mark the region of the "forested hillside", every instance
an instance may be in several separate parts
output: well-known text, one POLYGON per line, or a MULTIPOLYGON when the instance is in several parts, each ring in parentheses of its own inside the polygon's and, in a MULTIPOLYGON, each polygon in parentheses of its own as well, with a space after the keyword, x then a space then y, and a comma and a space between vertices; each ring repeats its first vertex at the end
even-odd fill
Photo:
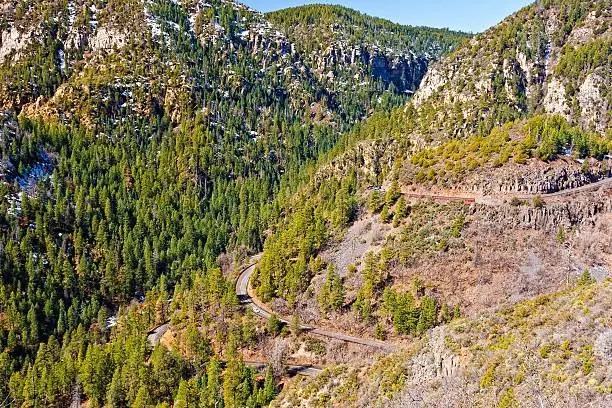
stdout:
MULTIPOLYGON (((322 81, 293 39, 263 15, 239 3, 226 0, 70 0, 54 1, 8 0, 0 3, 0 360, 0 404, 15 406, 127 406, 264 406, 276 395, 276 383, 282 373, 269 371, 263 378, 242 362, 244 353, 262 354, 267 342, 279 335, 280 328, 256 329, 251 315, 243 315, 233 289, 231 273, 247 256, 262 249, 272 221, 281 218, 285 201, 299 188, 317 160, 335 146, 341 135, 369 113, 390 109, 406 101, 407 95, 367 72, 359 92, 349 93, 332 81, 322 81), (146 332, 171 320, 173 340, 159 345, 146 343, 146 332)), ((454 47, 463 35, 425 30, 414 32, 415 43, 397 45, 428 62, 454 47)), ((372 28, 364 23, 364 34, 372 28)))
MULTIPOLYGON (((469 37, 467 34, 448 30, 423 27, 402 26, 379 18, 371 17, 341 6, 315 5, 308 5, 268 13, 267 17, 273 22, 282 27, 310 66, 326 86, 339 91, 341 95, 351 95, 373 86, 384 89, 390 89, 393 94, 401 95, 412 94, 418 87, 430 63, 442 55, 451 51, 469 37)), ((341 100, 344 106, 348 106, 352 103, 349 98, 341 100)))
POLYGON ((415 98, 415 105, 427 118, 427 133, 436 136, 464 136, 477 129, 482 136, 488 134, 492 128, 509 121, 540 113, 557 114, 583 127, 605 133, 609 128, 610 116, 609 73, 612 63, 610 52, 612 33, 610 26, 611 10, 606 1, 572 1, 544 0, 523 9, 508 18, 498 25, 477 36, 429 71, 415 98))
MULTIPOLYGON (((345 135, 297 194, 288 201, 272 236, 268 238, 253 283, 259 297, 284 315, 298 312, 309 325, 338 328, 365 337, 415 344, 439 341, 431 337, 463 316, 490 316, 493 310, 546 293, 555 292, 595 278, 607 285, 612 267, 609 181, 611 174, 612 135, 609 127, 610 49, 610 6, 604 1, 550 1, 532 4, 470 40, 431 66, 414 98, 404 106, 369 118, 345 135)), ((401 406, 524 406, 529 391, 515 389, 509 382, 491 389, 499 362, 481 356, 465 362, 465 350, 448 346, 450 355, 414 356, 414 367, 383 363, 373 367, 357 363, 346 370, 332 370, 281 395, 279 406, 385 406, 392 402, 401 406), (433 370, 431 388, 424 392, 419 381, 420 370, 433 370), (444 401, 435 390, 457 390, 457 395, 444 401), (451 358, 452 367, 438 366, 446 357, 451 358)), ((610 379, 602 374, 591 377, 593 367, 605 371, 609 366, 608 351, 589 359, 589 368, 557 379, 573 399, 565 399, 551 382, 541 385, 542 398, 562 404, 591 400, 594 406, 604 406, 609 399, 610 379), (572 383, 575 378, 589 378, 588 382, 572 383)), ((590 355, 598 335, 605 342, 604 324, 585 335, 584 353, 590 355)), ((555 375, 534 364, 524 369, 526 375, 548 378, 555 375)), ((537 354, 539 345, 526 344, 524 354, 529 358, 537 354)), ((497 334, 498 327, 483 329, 489 339, 497 334)), ((514 336, 501 349, 517 346, 514 336)), ((308 9, 298 10, 295 15, 309 15, 308 9)), ((607 304, 604 294, 598 298, 599 305, 607 304)), ((609 316, 604 313, 598 322, 608 322, 609 316)), ((572 320, 567 331, 578 330, 572 320)))

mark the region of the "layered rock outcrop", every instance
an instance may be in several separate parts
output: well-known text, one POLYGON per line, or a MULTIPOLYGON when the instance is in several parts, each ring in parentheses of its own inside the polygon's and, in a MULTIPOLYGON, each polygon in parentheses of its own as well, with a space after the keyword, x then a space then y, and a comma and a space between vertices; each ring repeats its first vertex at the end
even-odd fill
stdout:
POLYGON ((570 200, 565 200, 557 202, 548 202, 541 206, 535 207, 529 201, 519 205, 508 204, 496 206, 479 205, 472 208, 473 215, 489 221, 493 221, 508 228, 526 228, 555 231, 560 227, 570 228, 587 224, 592 224, 595 218, 603 214, 612 212, 612 195, 602 193, 584 196, 570 200))
POLYGON ((609 68, 605 58, 595 58, 596 53, 605 54, 612 37, 612 30, 609 23, 611 16, 609 9, 584 13, 578 21, 568 21, 566 7, 558 3, 546 8, 540 7, 527 8, 517 13, 500 25, 477 36, 468 45, 431 66, 413 100, 416 106, 433 107, 436 112, 434 128, 440 128, 442 136, 465 136, 476 131, 484 119, 497 125, 527 114, 541 113, 558 114, 586 129, 604 133, 610 123, 609 100, 606 96, 606 89, 610 87, 609 68), (457 123, 464 124, 458 135, 457 123))
POLYGON ((21 51, 27 46, 28 42, 28 37, 25 33, 20 33, 16 27, 11 27, 11 29, 7 31, 0 32, 0 63, 4 62, 6 58, 12 55, 14 59, 18 59, 21 51))
POLYGON ((604 160, 600 161, 591 159, 586 163, 579 163, 570 158, 565 158, 548 163, 532 159, 527 166, 510 163, 501 168, 486 168, 471 175, 459 185, 453 186, 458 189, 469 190, 483 195, 528 194, 549 194, 585 186, 612 177, 612 160, 604 160))

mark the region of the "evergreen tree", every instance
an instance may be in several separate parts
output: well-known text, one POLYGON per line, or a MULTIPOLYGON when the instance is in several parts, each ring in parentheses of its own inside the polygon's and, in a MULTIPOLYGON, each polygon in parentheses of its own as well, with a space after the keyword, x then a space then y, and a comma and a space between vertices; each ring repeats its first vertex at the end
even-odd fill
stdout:
POLYGON ((121 371, 118 366, 114 371, 110 385, 106 394, 106 406, 114 408, 117 408, 125 406, 125 391, 123 387, 121 371))
POLYGON ((417 333, 421 334, 436 324, 437 312, 437 308, 435 299, 428 296, 426 296, 421 299, 420 314, 417 327, 417 333))
POLYGON ((266 369, 266 373, 265 377, 264 384, 262 391, 261 396, 258 402, 261 406, 267 406, 274 398, 278 392, 275 383, 272 367, 268 366, 266 369))
POLYGON ((269 334, 273 336, 277 336, 281 331, 283 324, 275 313, 272 313, 269 318, 268 318, 266 327, 269 334))
POLYGON ((206 403, 208 407, 214 407, 223 402, 223 400, 220 392, 221 388, 221 374, 220 363, 217 357, 213 357, 209 362, 207 366, 206 403))
POLYGON ((368 208, 370 212, 375 213, 379 211, 383 204, 382 201, 379 190, 377 189, 373 189, 370 194, 369 196, 368 203, 368 208))

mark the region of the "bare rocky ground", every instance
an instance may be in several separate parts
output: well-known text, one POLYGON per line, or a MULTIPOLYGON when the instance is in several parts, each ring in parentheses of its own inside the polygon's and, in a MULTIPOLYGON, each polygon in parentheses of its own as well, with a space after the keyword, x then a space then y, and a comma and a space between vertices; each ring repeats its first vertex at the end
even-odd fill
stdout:
MULTIPOLYGON (((531 201, 525 201, 518 205, 510 203, 512 195, 494 205, 452 203, 446 204, 431 203, 430 213, 425 221, 413 215, 396 228, 381 222, 378 215, 373 215, 364 210, 358 219, 348 230, 343 240, 332 244, 320 255, 323 259, 336 265, 338 273, 343 276, 346 290, 346 304, 343 312, 324 317, 319 313, 316 295, 325 278, 325 273, 315 277, 310 287, 298 301, 298 306, 303 322, 332 327, 354 334, 372 336, 372 327, 361 322, 349 309, 362 282, 360 273, 365 255, 369 250, 377 254, 384 247, 390 248, 396 260, 389 264, 390 285, 399 288, 408 288, 415 277, 426 284, 426 292, 451 305, 458 304, 463 315, 470 316, 542 294, 554 292, 570 285, 586 270, 600 281, 612 274, 612 197, 609 190, 583 193, 576 197, 565 197, 548 200, 540 207, 535 207, 531 201), (432 228, 442 230, 450 225, 458 210, 466 214, 466 221, 460 238, 450 240, 445 250, 410 250, 404 231, 412 223, 423 223, 410 230, 412 234, 432 228), (407 260, 399 261, 400 254, 407 251, 411 253, 407 260), (349 264, 357 265, 357 273, 348 274, 349 264)), ((273 306, 277 310, 291 313, 285 301, 277 300, 273 306)))
POLYGON ((405 282, 417 277, 426 282, 431 282, 432 290, 450 303, 459 303, 463 312, 469 315, 506 304, 558 290, 572 282, 586 269, 601 280, 612 273, 612 214, 606 213, 585 225, 574 226, 566 232, 566 239, 561 242, 557 230, 517 227, 510 228, 494 220, 472 216, 463 233, 465 246, 436 254, 433 258, 421 258, 412 267, 406 268, 399 267, 391 273, 400 282, 405 282))
POLYGON ((610 279, 597 284, 578 285, 567 291, 537 297, 491 313, 484 313, 475 318, 463 318, 433 329, 423 339, 416 341, 404 352, 379 359, 373 365, 355 364, 329 368, 315 378, 298 380, 289 385, 271 406, 278 407, 300 407, 323 406, 346 407, 489 407, 510 406, 533 407, 609 407, 612 400, 608 390, 611 383, 610 364, 612 357, 612 344, 610 296, 612 288, 610 279))
POLYGON ((339 275, 347 278, 349 265, 353 264, 358 267, 361 263, 364 254, 370 251, 378 252, 383 246, 387 236, 391 235, 398 232, 400 228, 395 228, 390 224, 381 223, 379 215, 362 211, 360 217, 349 228, 343 240, 332 245, 324 251, 320 255, 323 260, 334 264, 339 275))

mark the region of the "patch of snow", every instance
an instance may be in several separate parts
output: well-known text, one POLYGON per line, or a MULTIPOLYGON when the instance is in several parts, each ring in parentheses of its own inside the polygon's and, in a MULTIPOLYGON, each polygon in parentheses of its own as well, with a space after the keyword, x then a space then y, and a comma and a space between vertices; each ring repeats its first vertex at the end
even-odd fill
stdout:
POLYGON ((118 321, 117 316, 112 316, 108 318, 106 324, 106 329, 109 329, 116 326, 118 321))
POLYGON ((69 25, 70 27, 74 26, 74 25, 76 18, 76 14, 73 0, 68 3, 68 7, 69 25))
POLYGON ((91 13, 92 13, 90 21, 90 25, 93 30, 96 30, 98 26, 97 15, 97 8, 94 6, 96 5, 91 5, 90 8, 91 13))
POLYGON ((58 55, 60 64, 60 68, 62 73, 65 73, 66 68, 66 64, 64 51, 60 49, 58 52, 58 55))
POLYGON ((551 73, 552 69, 550 62, 551 56, 551 44, 548 42, 546 45, 545 50, 544 57, 545 75, 547 77, 549 77, 551 73))

